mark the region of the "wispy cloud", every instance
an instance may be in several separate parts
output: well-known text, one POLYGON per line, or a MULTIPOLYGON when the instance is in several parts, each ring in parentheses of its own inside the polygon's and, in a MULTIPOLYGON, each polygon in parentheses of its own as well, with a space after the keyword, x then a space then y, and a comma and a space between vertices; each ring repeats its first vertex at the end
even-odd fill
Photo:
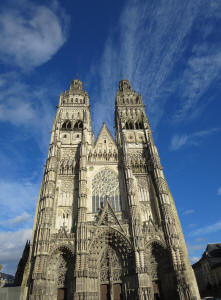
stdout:
POLYGON ((212 129, 195 132, 190 134, 174 135, 171 140, 170 146, 170 150, 174 151, 177 150, 186 145, 192 145, 197 146, 202 140, 202 139, 215 133, 219 131, 221 129, 216 128, 212 128, 212 129))
POLYGON ((221 187, 220 187, 217 192, 217 195, 221 195, 221 187))
MULTIPOLYGON (((130 0, 126 4, 123 10, 116 28, 113 29, 105 45, 103 56, 100 62, 100 88, 101 92, 98 96, 99 102, 93 107, 96 112, 102 107, 103 114, 108 115, 113 110, 112 105, 118 80, 123 78, 127 78, 132 82, 132 87, 138 91, 142 91, 143 98, 148 108, 148 113, 154 126, 158 122, 164 111, 165 95, 170 94, 172 85, 163 85, 183 51, 182 46, 183 40, 188 33, 191 27, 197 12, 198 5, 193 2, 184 1, 178 2, 171 0, 166 3, 157 3, 154 1, 138 1, 130 0)), ((100 126, 102 121, 98 117, 95 126, 100 126)), ((93 83, 93 79, 91 79, 91 86, 93 83)), ((93 71, 90 76, 93 77, 93 71)), ((92 70, 96 69, 93 66, 92 70)), ((98 66, 96 61, 96 68, 98 66)))
MULTIPOLYGON (((153 127, 155 127, 166 111, 168 102, 174 102, 173 113, 170 113, 171 119, 176 121, 187 120, 199 116, 208 103, 209 99, 203 99, 203 96, 219 76, 221 68, 221 56, 219 52, 219 41, 210 42, 210 37, 217 29, 216 22, 210 22, 212 16, 216 16, 216 20, 221 19, 221 15, 217 11, 221 10, 221 3, 217 0, 204 2, 200 1, 178 1, 170 0, 165 2, 131 0, 126 3, 116 27, 112 29, 107 39, 102 58, 98 64, 97 60, 92 67, 89 80, 90 86, 94 86, 94 76, 95 70, 99 70, 100 93, 96 91, 98 101, 94 104, 94 114, 96 113, 95 127, 96 131, 103 121, 102 116, 106 114, 108 123, 112 127, 111 116, 113 112, 113 102, 118 80, 126 77, 130 80, 134 89, 141 92, 153 127), (199 38, 193 43, 192 34, 196 34, 199 38), (177 100, 174 101, 174 94, 177 100)), ((189 137, 183 136, 177 143, 183 145, 189 137)))
POLYGON ((196 238, 195 241, 195 242, 199 243, 197 242, 205 242, 205 238, 199 237, 200 238, 196 238))
POLYGON ((187 215, 195 213, 195 210, 193 209, 189 209, 184 211, 183 210, 182 215, 187 215))
POLYGON ((33 183, 26 181, 0 181, 0 188, 1 192, 0 197, 0 216, 1 224, 0 222, 1 227, 6 227, 9 225, 17 225, 17 229, 19 225, 32 226, 32 220, 37 199, 39 191, 39 184, 33 183), (21 223, 25 221, 25 225, 21 223))
POLYGON ((189 236, 193 236, 192 237, 201 235, 205 235, 207 234, 216 232, 221 230, 221 221, 219 221, 215 223, 201 228, 195 230, 190 233, 189 236))
POLYGON ((197 250, 201 250, 205 248, 205 245, 203 244, 198 244, 192 245, 188 244, 187 247, 188 250, 190 254, 191 253, 197 250))
POLYGON ((193 228, 197 226, 197 224, 191 223, 192 224, 188 224, 188 226, 189 228, 193 228))
POLYGON ((194 257, 190 257, 191 263, 195 263, 200 260, 200 257, 196 256, 192 256, 194 257))
POLYGON ((0 259, 1 263, 3 266, 3 272, 11 274, 14 274, 16 270, 18 261, 21 257, 26 241, 31 239, 32 229, 22 229, 14 232, 10 231, 6 232, 1 232, 0 230, 0 259))
POLYGON ((69 18, 66 13, 64 19, 64 12, 61 7, 58 7, 58 4, 50 7, 35 4, 28 1, 23 1, 20 3, 13 3, 13 9, 8 5, 1 9, 0 16, 0 60, 7 64, 16 65, 22 69, 27 70, 40 65, 48 61, 61 47, 64 43, 67 37, 67 22, 69 18))
POLYGON ((22 76, 15 72, 8 72, 1 75, 0 90, 0 122, 8 122, 16 126, 22 126, 23 130, 29 131, 29 135, 35 139, 40 149, 45 153, 48 147, 49 141, 49 133, 54 115, 55 111, 52 101, 53 98, 59 94, 58 87, 55 87, 50 84, 40 85, 37 87, 31 86, 24 82, 22 76))
POLYGON ((219 44, 215 47, 206 42, 202 45, 195 45, 193 51, 193 55, 188 59, 186 68, 183 74, 183 78, 179 81, 179 88, 182 92, 181 99, 179 107, 174 116, 174 121, 182 121, 186 118, 190 119, 195 117, 199 115, 209 102, 209 99, 201 99, 211 85, 219 76, 221 68, 221 55, 219 51, 219 44))
POLYGON ((13 218, 9 219, 6 221, 4 221, 0 222, 0 224, 6 225, 10 227, 10 226, 15 227, 13 226, 17 226, 22 223, 25 222, 29 221, 33 216, 30 214, 26 212, 23 212, 22 214, 13 218))

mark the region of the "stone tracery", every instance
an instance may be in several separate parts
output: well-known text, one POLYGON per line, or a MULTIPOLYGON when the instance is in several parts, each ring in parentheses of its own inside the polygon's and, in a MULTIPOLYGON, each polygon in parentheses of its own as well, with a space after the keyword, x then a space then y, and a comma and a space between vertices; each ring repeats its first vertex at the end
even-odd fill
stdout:
POLYGON ((89 246, 89 254, 88 259, 89 273, 96 277, 98 276, 98 274, 99 260, 102 254, 107 247, 109 247, 118 253, 118 259, 121 258, 121 263, 125 268, 125 272, 130 272, 131 268, 135 265, 132 262, 132 248, 130 243, 125 236, 116 230, 112 228, 105 228, 107 229, 98 230, 96 236, 92 240, 89 246))
POLYGON ((95 175, 95 176, 92 183, 92 212, 98 212, 99 209, 103 208, 107 200, 108 200, 111 206, 114 211, 120 211, 122 207, 120 196, 119 185, 119 181, 115 173, 111 170, 107 168, 105 168, 95 175))

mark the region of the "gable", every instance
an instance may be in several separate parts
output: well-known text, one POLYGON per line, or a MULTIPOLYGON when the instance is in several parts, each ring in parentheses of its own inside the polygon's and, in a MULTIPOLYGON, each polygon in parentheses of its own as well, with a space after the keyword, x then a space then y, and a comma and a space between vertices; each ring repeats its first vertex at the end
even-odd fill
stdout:
POLYGON ((114 150, 114 149, 117 150, 117 148, 113 138, 111 134, 106 125, 106 123, 103 123, 103 125, 100 131, 95 144, 95 149, 98 151, 106 149, 107 150, 111 149, 114 150))
POLYGON ((117 217, 108 200, 107 200, 100 216, 98 220, 98 226, 103 226, 101 225, 108 226, 117 226, 118 230, 123 233, 125 234, 125 232, 119 221, 117 217))

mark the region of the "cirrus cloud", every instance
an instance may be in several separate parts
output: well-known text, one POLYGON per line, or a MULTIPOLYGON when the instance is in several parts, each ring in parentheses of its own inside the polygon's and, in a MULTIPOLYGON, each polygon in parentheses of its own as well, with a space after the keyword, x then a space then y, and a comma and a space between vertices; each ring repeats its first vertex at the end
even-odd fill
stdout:
POLYGON ((215 232, 220 231, 221 229, 221 220, 219 220, 219 221, 213 224, 203 227, 197 229, 191 232, 189 235, 190 236, 195 237, 193 236, 205 235, 215 232))
POLYGON ((192 145, 196 146, 200 143, 202 139, 215 133, 219 131, 221 129, 217 128, 210 128, 212 129, 204 130, 200 131, 189 134, 185 134, 179 135, 176 134, 172 137, 170 146, 170 150, 173 151, 177 150, 186 145, 192 145))

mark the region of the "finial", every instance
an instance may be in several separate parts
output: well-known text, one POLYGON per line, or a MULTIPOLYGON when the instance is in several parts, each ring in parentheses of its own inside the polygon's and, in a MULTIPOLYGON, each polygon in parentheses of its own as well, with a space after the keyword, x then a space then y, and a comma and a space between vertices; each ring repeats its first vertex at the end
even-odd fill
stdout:
POLYGON ((123 79, 119 81, 119 89, 120 91, 131 90, 131 86, 130 85, 129 80, 125 79, 123 79))
POLYGON ((79 79, 75 79, 71 81, 70 88, 72 90, 82 90, 82 83, 79 79))

